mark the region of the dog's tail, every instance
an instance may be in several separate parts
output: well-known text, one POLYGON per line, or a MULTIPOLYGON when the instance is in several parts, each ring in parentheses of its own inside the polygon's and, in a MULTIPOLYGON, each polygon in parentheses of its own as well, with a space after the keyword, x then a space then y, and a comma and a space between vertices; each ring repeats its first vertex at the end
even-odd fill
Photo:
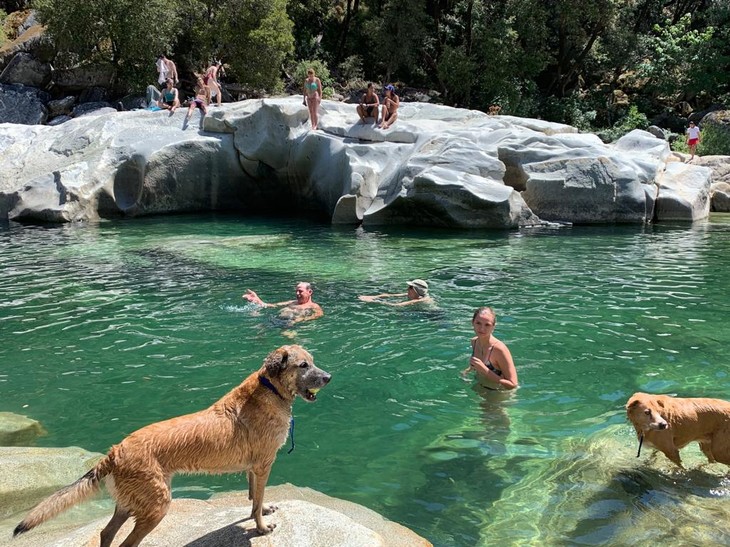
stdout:
POLYGON ((74 505, 83 501, 99 490, 101 480, 112 472, 114 467, 113 454, 112 452, 102 459, 96 466, 83 476, 73 483, 59 490, 42 501, 29 513, 23 521, 18 524, 14 530, 13 535, 16 536, 25 532, 56 516, 74 505))

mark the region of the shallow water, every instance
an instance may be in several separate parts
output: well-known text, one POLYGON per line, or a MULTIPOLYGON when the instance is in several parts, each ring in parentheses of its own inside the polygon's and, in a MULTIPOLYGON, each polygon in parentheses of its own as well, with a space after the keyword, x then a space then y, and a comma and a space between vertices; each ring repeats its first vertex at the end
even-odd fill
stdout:
MULTIPOLYGON (((452 232, 418 229, 347 229, 294 221, 249 219, 227 216, 184 216, 43 228, 12 225, 0 230, 0 409, 38 419, 49 432, 37 442, 44 446, 80 446, 100 453, 132 431, 150 422, 205 408, 259 366, 266 352, 286 343, 302 343, 334 378, 315 404, 295 403, 295 452, 281 450, 269 483, 289 482, 360 503, 415 530, 438 545, 619 544, 673 539, 697 544, 722 542, 728 538, 728 484, 719 466, 698 467, 701 458, 690 459, 692 470, 681 473, 646 451, 636 460, 637 444, 624 419, 623 404, 635 390, 730 399, 728 380, 730 220, 723 215, 693 226, 591 227, 503 232, 452 232), (512 396, 485 394, 458 376, 468 362, 471 312, 479 305, 493 305, 498 315, 496 335, 510 345, 522 387, 512 396), (258 311, 240 297, 250 287, 268 302, 289 299, 298 280, 312 280, 326 317, 297 327, 291 339, 270 310, 258 311), (404 291, 406 279, 427 278, 439 308, 435 310, 398 309, 359 302, 356 295, 404 291)), ((205 497, 216 491, 246 488, 243 475, 176 477, 175 495, 205 497)))

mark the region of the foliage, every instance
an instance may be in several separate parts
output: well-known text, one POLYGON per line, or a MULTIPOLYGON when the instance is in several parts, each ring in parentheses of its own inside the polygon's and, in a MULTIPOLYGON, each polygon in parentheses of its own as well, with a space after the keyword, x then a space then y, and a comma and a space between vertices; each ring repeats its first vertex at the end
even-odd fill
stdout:
POLYGON ((80 62, 111 63, 117 71, 117 85, 121 90, 135 85, 141 86, 149 80, 145 76, 153 66, 157 55, 169 49, 177 32, 179 18, 176 0, 148 0, 141 2, 130 0, 36 0, 35 5, 41 19, 60 50, 72 53, 80 62))
POLYGON ((678 96, 687 89, 696 93, 706 86, 701 68, 711 62, 707 55, 707 47, 714 35, 714 28, 691 29, 691 14, 686 14, 676 23, 667 20, 660 24, 654 25, 653 32, 645 37, 644 44, 649 57, 639 65, 639 75, 648 79, 650 87, 659 95, 680 97, 678 96))
POLYGON ((297 88, 301 89, 304 81, 307 77, 307 72, 309 68, 312 68, 315 72, 316 77, 320 78, 324 92, 324 87, 331 87, 334 82, 332 78, 328 67, 326 63, 318 59, 314 59, 312 60, 304 60, 297 63, 293 70, 293 74, 292 75, 299 87, 297 88))
POLYGON ((546 99, 542 109, 545 119, 571 125, 583 131, 591 131, 593 123, 596 117, 596 110, 589 110, 590 106, 576 94, 567 97, 559 98, 553 97, 546 99))
POLYGON ((728 138, 728 130, 723 131, 722 129, 712 125, 708 125, 701 129, 701 135, 702 139, 697 148, 697 153, 701 155, 726 155, 730 156, 730 138, 728 138))
POLYGON ((7 13, 0 8, 0 47, 5 43, 7 39, 7 35, 5 31, 5 24, 7 17, 7 13))
POLYGON ((361 56, 357 55, 351 55, 342 61, 338 66, 339 77, 343 80, 349 82, 353 80, 363 80, 364 78, 363 61, 361 56))
POLYGON ((600 137, 607 142, 613 142, 631 131, 635 129, 647 129, 650 125, 647 117, 644 113, 640 112, 636 105, 630 105, 626 114, 609 129, 600 132, 600 137))

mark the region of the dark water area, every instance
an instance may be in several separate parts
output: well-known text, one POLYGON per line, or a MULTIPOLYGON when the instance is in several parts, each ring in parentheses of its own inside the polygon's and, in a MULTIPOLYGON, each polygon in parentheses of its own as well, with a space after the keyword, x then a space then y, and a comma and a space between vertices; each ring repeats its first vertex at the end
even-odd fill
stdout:
MULTIPOLYGON (((730 341, 728 273, 730 269, 730 219, 723 215, 695 225, 616 226, 486 232, 394 228, 352 229, 292 220, 261 220, 219 215, 166 217, 49 227, 0 226, 0 409, 38 419, 49 433, 37 441, 38 446, 79 446, 100 453, 142 425, 207 407, 259 366, 267 352, 289 342, 304 345, 334 378, 315 404, 294 403, 296 451, 280 451, 269 484, 289 482, 362 504, 416 531, 437 545, 600 545, 671 540, 692 544, 726 543, 729 532, 727 468, 703 465, 699 450, 688 448, 687 471, 679 471, 649 450, 637 460, 635 436, 626 423, 623 405, 634 391, 730 399, 728 347, 730 341), (490 304, 498 314, 497 336, 510 345, 522 386, 511 395, 484 392, 458 375, 468 363, 472 310, 490 304), (325 317, 287 329, 277 322, 274 310, 260 310, 240 298, 249 287, 270 303, 293 298, 296 281, 313 281, 316 301, 325 309, 325 317), (428 279, 437 308, 426 310, 394 308, 358 301, 357 295, 405 291, 406 280, 428 279)), ((247 488, 244 475, 176 477, 173 495, 206 498, 216 492, 247 488)))

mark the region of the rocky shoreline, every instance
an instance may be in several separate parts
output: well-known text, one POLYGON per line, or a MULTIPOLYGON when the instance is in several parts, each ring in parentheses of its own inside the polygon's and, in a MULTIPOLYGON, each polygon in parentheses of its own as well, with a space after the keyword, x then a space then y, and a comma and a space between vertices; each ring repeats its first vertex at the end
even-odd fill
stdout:
POLYGON ((713 171, 727 175, 727 157, 701 158, 688 165, 663 141, 644 131, 635 130, 610 146, 592 134, 578 133, 574 127, 531 119, 487 115, 480 112, 422 103, 403 103, 397 125, 386 131, 361 123, 352 105, 323 100, 320 131, 310 131, 307 110, 295 96, 224 104, 201 119, 197 111, 187 125, 183 113, 139 111, 89 114, 55 127, 0 124, 0 219, 28 222, 64 222, 183 212, 233 210, 245 213, 309 215, 338 224, 367 225, 402 224, 463 228, 509 229, 555 222, 588 224, 693 221, 709 216, 712 192, 720 195, 718 210, 727 202, 727 186, 713 186, 713 171))

